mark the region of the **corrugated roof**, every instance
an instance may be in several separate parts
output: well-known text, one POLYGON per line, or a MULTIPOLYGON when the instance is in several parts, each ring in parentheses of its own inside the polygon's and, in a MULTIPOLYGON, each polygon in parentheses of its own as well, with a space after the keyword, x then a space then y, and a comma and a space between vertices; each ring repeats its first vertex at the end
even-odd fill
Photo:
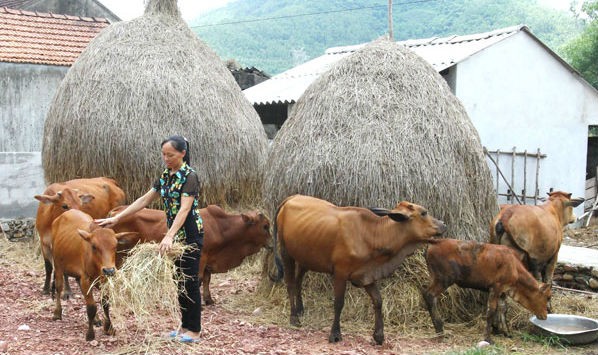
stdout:
MULTIPOLYGON (((292 103, 296 101, 313 81, 332 66, 336 62, 349 55, 366 45, 365 43, 357 45, 340 47, 333 47, 326 50, 325 54, 275 76, 270 79, 243 91, 249 101, 253 104, 292 103)), ((399 43, 409 48, 428 62, 439 72, 460 62, 478 52, 523 30, 527 30, 526 26, 520 25, 483 33, 461 36, 452 36, 440 38, 436 37, 431 38, 401 41, 399 43)))
POLYGON ((93 18, 15 10, 0 6, 0 62, 27 63, 68 66, 72 65, 91 40, 104 28, 109 25, 108 20, 101 18, 93 18))

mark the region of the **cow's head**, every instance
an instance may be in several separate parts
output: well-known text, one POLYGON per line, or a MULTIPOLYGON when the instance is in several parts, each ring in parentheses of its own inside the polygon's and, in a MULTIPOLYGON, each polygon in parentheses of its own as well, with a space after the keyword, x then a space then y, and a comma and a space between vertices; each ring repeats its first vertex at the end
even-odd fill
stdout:
POLYGON ((95 197, 94 195, 86 193, 81 193, 79 190, 66 187, 63 190, 59 191, 52 195, 35 195, 34 198, 44 204, 53 204, 57 208, 64 212, 71 209, 75 209, 79 210, 87 204, 91 202, 95 197))
POLYGON ((102 228, 92 223, 89 231, 80 229, 77 230, 78 234, 84 241, 90 244, 88 260, 93 266, 94 271, 97 275, 112 276, 115 272, 115 261, 117 244, 126 243, 133 243, 134 239, 139 239, 138 233, 132 232, 115 233, 112 229, 106 228, 102 228))
POLYGON ((406 201, 402 201, 396 205, 394 209, 390 210, 387 210, 379 208, 370 209, 371 211, 380 216, 387 216, 394 221, 401 223, 402 226, 411 230, 418 239, 424 240, 434 236, 440 235, 446 231, 445 223, 436 219, 430 215, 424 207, 406 201))
POLYGON ((267 217, 263 214, 257 211, 254 211, 246 213, 240 215, 247 229, 245 235, 248 241, 261 247, 266 246, 271 237, 270 230, 270 222, 267 217))
POLYGON ((576 217, 572 209, 583 203, 585 199, 583 198, 571 198, 572 194, 567 192, 559 191, 548 192, 548 203, 561 204, 563 223, 565 225, 576 221, 576 217))
POLYGON ((535 282, 533 290, 520 284, 513 286, 515 289, 510 290, 509 294, 514 300, 533 313, 538 319, 543 320, 547 319, 548 308, 551 297, 551 288, 549 284, 535 282))

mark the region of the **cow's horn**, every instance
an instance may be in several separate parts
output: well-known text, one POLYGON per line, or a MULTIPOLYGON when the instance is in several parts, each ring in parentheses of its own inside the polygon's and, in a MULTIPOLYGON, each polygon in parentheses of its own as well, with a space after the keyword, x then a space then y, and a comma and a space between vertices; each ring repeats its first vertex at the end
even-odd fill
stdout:
POLYGON ((370 207, 369 210, 373 212, 375 214, 379 216, 387 216, 391 211, 388 210, 388 209, 376 207, 370 207))
POLYGON ((566 202, 566 205, 569 206, 576 207, 578 206, 585 201, 585 199, 580 197, 576 198, 574 198, 569 201, 566 202))

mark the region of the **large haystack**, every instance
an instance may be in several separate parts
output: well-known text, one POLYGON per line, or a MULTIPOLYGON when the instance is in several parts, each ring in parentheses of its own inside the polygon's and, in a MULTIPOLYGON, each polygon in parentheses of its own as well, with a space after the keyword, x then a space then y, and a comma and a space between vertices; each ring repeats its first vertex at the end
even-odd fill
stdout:
POLYGON ((232 76, 214 52, 190 30, 180 16, 176 0, 150 0, 142 17, 127 22, 113 23, 94 39, 69 71, 59 87, 46 119, 43 146, 43 165, 47 182, 62 181, 78 177, 109 176, 117 179, 132 200, 148 190, 163 168, 160 156, 160 141, 172 134, 182 134, 190 140, 192 165, 198 171, 207 203, 235 204, 250 205, 261 198, 261 167, 267 155, 267 139, 258 115, 244 96, 232 76))
MULTIPOLYGON (((387 40, 378 40, 366 46, 337 64, 310 86, 298 101, 290 116, 277 135, 270 152, 264 185, 264 199, 271 214, 287 196, 298 193, 319 197, 339 205, 392 208, 398 201, 407 200, 427 207, 432 215, 444 221, 448 228, 447 236, 463 239, 487 240, 488 224, 498 208, 489 169, 485 161, 479 137, 464 108, 443 79, 428 63, 403 46, 387 40)), ((385 319, 394 324, 431 324, 424 308, 419 306, 421 299, 419 291, 428 281, 424 258, 420 255, 408 259, 395 275, 382 283, 385 306, 385 319)), ((481 311, 478 295, 451 290, 450 295, 441 301, 448 320, 469 319, 481 311)), ((370 299, 360 290, 350 299, 359 299, 353 308, 350 302, 344 314, 351 319, 359 319, 370 299)), ((331 284, 324 290, 316 290, 318 283, 309 284, 309 278, 304 291, 312 293, 306 299, 331 294, 331 284)))
POLYGON ((452 93, 444 80, 428 63, 403 46, 387 40, 378 40, 358 51, 336 65, 310 86, 299 100, 289 118, 277 135, 269 155, 268 170, 265 174, 264 197, 270 211, 274 211, 277 205, 288 196, 297 193, 319 197, 339 205, 374 206, 392 208, 398 201, 407 200, 427 207, 434 216, 446 222, 449 235, 462 239, 486 239, 488 223, 497 211, 497 202, 479 138, 462 105, 452 93))

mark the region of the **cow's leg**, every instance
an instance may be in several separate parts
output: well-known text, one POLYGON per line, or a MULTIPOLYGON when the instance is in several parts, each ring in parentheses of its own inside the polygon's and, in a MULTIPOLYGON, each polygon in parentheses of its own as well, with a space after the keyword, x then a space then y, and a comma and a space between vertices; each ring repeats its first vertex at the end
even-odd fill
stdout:
POLYGON ((68 278, 68 276, 66 275, 64 275, 64 287, 63 300, 67 300, 71 297, 72 293, 72 292, 68 278))
POLYGON ((508 337, 510 337, 511 332, 510 331, 509 325, 506 319, 508 310, 507 303, 506 294, 502 293, 499 299, 497 309, 496 316, 494 317, 495 321, 492 327, 494 331, 494 334, 502 334, 508 337))
POLYGON ((298 316, 302 316, 304 312, 304 307, 302 297, 302 283, 305 275, 307 271, 307 269, 302 267, 299 265, 297 266, 296 285, 297 285, 296 290, 296 302, 297 314, 298 316))
POLYGON ((487 309, 486 320, 485 341, 491 344, 493 343, 491 336, 492 324, 493 320, 496 315, 500 296, 500 292, 499 292, 492 287, 489 292, 487 309))
MULTIPOLYGON (((554 272, 557 263, 558 251, 548 262, 543 270, 542 281, 551 287, 552 287, 552 284, 554 272)), ((551 301, 549 298, 547 305, 547 309, 548 313, 553 313, 552 307, 551 305, 551 301)))
POLYGON ((440 334, 443 333, 443 322, 437 308, 437 298, 447 288, 443 287, 438 281, 434 280, 427 289, 423 291, 423 297, 425 302, 436 332, 440 334))
POLYGON ((283 261, 285 283, 287 288, 288 297, 290 305, 290 324, 294 326, 300 326, 300 324, 297 307, 297 290, 296 281, 295 260, 289 256, 285 249, 281 246, 281 257, 283 261))
POLYGON ((50 294, 50 285, 52 274, 53 269, 52 262, 49 260, 45 259, 44 261, 45 273, 45 280, 44 285, 41 293, 46 295, 50 294))
POLYGON ((61 268, 55 268, 54 272, 55 278, 54 283, 54 287, 56 291, 55 304, 55 308, 53 316, 53 320, 58 320, 62 319, 61 295, 63 288, 63 272, 61 268), (55 277, 58 276, 58 278, 55 277))
POLYGON ((334 284, 334 318, 329 338, 329 342, 337 342, 342 340, 340 324, 340 317, 342 310, 344 306, 344 301, 346 289, 346 279, 335 275, 334 284))
POLYGON ((105 296, 101 298, 101 304, 103 309, 104 315, 104 320, 103 329, 105 334, 113 336, 116 332, 111 323, 111 321, 109 311, 109 305, 108 298, 105 296))
POLYGON ((95 338, 95 334, 93 326, 95 317, 97 316, 97 306, 95 300, 93 299, 93 295, 90 289, 90 281, 85 277, 80 280, 81 290, 84 296, 85 300, 88 319, 88 329, 86 335, 86 340, 89 341, 93 340, 95 338))
POLYGON ((382 311, 382 298, 378 288, 375 282, 365 286, 365 290, 369 295, 371 299, 375 315, 375 321, 373 337, 377 344, 380 345, 384 342, 384 327, 382 311))
POLYGON ((203 295, 204 301, 206 305, 210 305, 214 304, 214 302, 211 295, 209 287, 209 284, 211 280, 211 272, 206 268, 204 271, 204 273, 202 281, 203 291, 203 295))
MULTIPOLYGON (((96 312, 96 314, 93 323, 96 327, 102 326, 102 321, 99 315, 100 314, 96 312)), ((79 286, 80 289, 83 295, 86 292, 83 292, 83 287, 82 289, 81 283, 79 278, 77 278, 76 281, 79 286)), ((66 277, 65 280, 67 280, 66 277)))

